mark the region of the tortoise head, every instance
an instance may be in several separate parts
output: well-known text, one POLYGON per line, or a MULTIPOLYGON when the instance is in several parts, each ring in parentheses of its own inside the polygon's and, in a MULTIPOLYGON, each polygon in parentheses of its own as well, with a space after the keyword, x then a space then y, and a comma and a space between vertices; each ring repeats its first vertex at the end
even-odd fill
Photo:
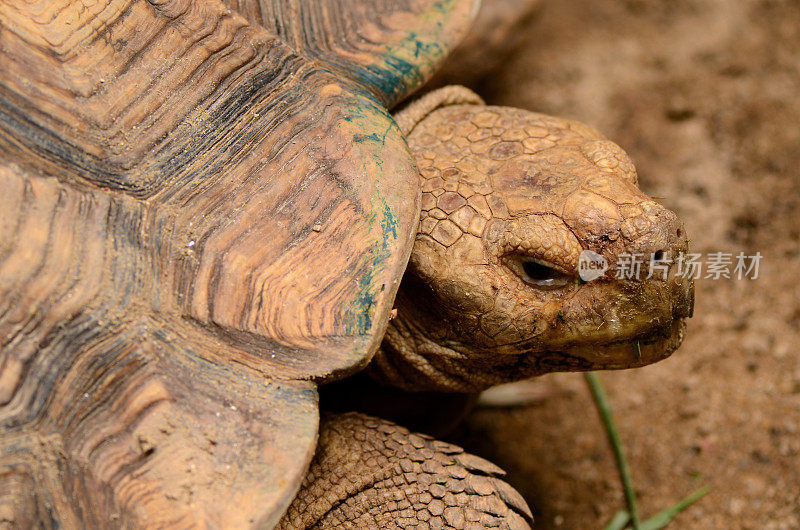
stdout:
POLYGON ((423 97, 396 115, 419 166, 422 182, 422 214, 412 255, 397 297, 398 317, 391 321, 384 342, 369 370, 387 383, 413 389, 477 390, 493 384, 554 371, 624 368, 644 365, 665 358, 680 345, 693 305, 693 283, 678 274, 670 261, 687 251, 687 240, 678 217, 639 190, 635 168, 624 150, 584 124, 511 108, 485 106, 476 95, 460 87, 448 87, 423 97))

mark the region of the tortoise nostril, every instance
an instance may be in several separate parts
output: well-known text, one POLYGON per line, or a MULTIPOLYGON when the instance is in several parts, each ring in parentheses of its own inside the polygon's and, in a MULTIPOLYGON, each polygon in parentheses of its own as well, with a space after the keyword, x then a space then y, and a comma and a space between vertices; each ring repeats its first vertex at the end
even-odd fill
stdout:
POLYGON ((654 260, 659 261, 663 260, 665 253, 663 250, 657 250, 653 255, 654 260))
POLYGON ((681 237, 683 233, 681 229, 679 227, 676 231, 676 235, 679 239, 681 237))

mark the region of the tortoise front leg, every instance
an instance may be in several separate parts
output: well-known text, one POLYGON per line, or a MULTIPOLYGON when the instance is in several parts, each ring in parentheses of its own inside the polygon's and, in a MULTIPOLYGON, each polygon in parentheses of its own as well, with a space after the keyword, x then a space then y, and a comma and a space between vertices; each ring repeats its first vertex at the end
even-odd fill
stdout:
POLYGON ((300 491, 279 525, 283 529, 351 527, 356 528, 412 527, 449 528, 494 528, 529 529, 532 516, 524 500, 513 488, 499 478, 504 472, 486 460, 464 452, 462 448, 408 430, 393 423, 358 413, 347 413, 322 417, 317 451, 300 491))

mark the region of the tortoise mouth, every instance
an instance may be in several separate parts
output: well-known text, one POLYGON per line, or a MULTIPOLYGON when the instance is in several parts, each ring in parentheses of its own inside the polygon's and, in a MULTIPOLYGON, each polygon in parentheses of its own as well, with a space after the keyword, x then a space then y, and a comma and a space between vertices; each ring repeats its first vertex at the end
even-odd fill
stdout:
POLYGON ((579 345, 564 350, 562 354, 587 365, 586 370, 603 369, 621 369, 641 367, 660 361, 670 356, 682 344, 686 331, 686 318, 674 319, 663 331, 655 334, 651 332, 603 344, 579 345))
MULTIPOLYGON (((574 372, 596 370, 616 370, 642 367, 662 360, 668 357, 681 345, 686 333, 686 318, 679 318, 656 330, 643 330, 631 336, 605 342, 586 343, 547 350, 533 349, 521 354, 494 356, 489 363, 491 367, 481 364, 476 370, 491 373, 495 376, 490 384, 497 384, 555 372, 574 372)), ((487 360, 482 358, 483 364, 487 360)))

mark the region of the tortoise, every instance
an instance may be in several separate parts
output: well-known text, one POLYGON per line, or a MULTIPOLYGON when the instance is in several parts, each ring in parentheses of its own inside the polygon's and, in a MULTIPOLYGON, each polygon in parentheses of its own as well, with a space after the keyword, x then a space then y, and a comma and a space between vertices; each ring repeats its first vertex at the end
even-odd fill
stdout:
POLYGON ((454 446, 359 413, 319 415, 318 386, 364 371, 377 381, 405 389, 466 392, 551 371, 636 367, 661 359, 678 347, 691 312, 693 286, 672 271, 664 277, 616 278, 613 267, 591 282, 580 281, 577 268, 582 250, 614 263, 620 255, 681 252, 688 244, 677 217, 638 190, 634 167, 623 150, 586 125, 521 110, 488 106, 466 89, 451 86, 429 93, 391 116, 390 111, 430 76, 469 26, 476 4, 466 0, 261 0, 108 0, 92 3, 0 3, 0 205, 0 520, 14 528, 381 526, 394 525, 526 527, 531 513, 495 466, 454 446))

